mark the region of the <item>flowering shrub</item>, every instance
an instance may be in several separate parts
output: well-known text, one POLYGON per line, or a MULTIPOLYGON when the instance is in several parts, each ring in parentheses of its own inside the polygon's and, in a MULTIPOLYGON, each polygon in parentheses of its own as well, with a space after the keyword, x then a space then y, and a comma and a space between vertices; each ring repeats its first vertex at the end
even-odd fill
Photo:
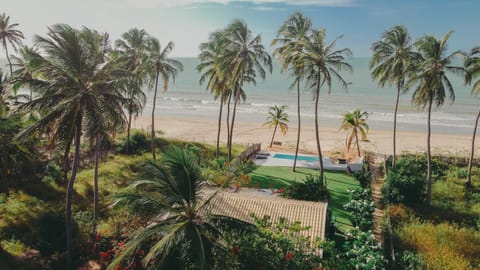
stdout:
POLYGON ((310 243, 309 239, 299 235, 300 232, 309 229, 298 222, 291 223, 281 220, 275 224, 271 222, 269 217, 265 217, 261 219, 256 219, 256 227, 248 231, 226 233, 225 237, 228 248, 228 252, 223 254, 217 249, 214 269, 219 269, 255 270, 259 269, 270 270, 302 270, 323 269, 322 259, 314 253, 315 249, 315 245, 310 243))
POLYGON ((373 213, 375 209, 375 204, 371 198, 371 194, 369 189, 348 189, 347 191, 349 194, 350 200, 351 201, 344 205, 344 207, 347 211, 351 212, 351 221, 354 226, 358 226, 362 231, 372 230, 374 224, 373 219, 373 213))
POLYGON ((347 232, 346 237, 347 239, 344 245, 346 252, 342 255, 349 266, 348 269, 384 269, 385 265, 385 260, 382 254, 382 250, 380 246, 376 241, 375 237, 371 231, 363 232, 357 226, 356 228, 347 232))

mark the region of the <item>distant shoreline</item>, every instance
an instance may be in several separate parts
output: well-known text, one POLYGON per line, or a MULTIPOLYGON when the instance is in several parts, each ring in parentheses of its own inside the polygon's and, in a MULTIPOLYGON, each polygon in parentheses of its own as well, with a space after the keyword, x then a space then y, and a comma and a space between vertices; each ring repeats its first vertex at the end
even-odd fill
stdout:
MULTIPOLYGON (((217 121, 212 119, 160 116, 156 116, 155 121, 155 128, 164 132, 165 137, 211 144, 216 143, 217 127, 217 121)), ((432 137, 432 152, 437 155, 465 157, 469 156, 471 144, 471 135, 455 134, 445 134, 433 132, 432 137)), ((238 120, 235 125, 233 142, 241 144, 256 143, 262 143, 262 148, 268 147, 274 129, 263 127, 260 123, 238 120)), ((399 130, 397 134, 397 149, 398 155, 402 152, 420 153, 426 151, 426 133, 418 132, 407 132, 399 130)), ((372 129, 368 135, 369 142, 361 142, 361 148, 371 151, 388 155, 392 153, 392 130, 378 130, 372 129)), ((345 145, 345 132, 340 131, 336 128, 320 126, 320 138, 323 151, 343 150, 345 145)), ((313 124, 304 122, 301 128, 301 137, 300 148, 307 152, 316 152, 315 134, 313 124)), ((282 136, 279 132, 275 137, 275 141, 279 141, 286 146, 295 146, 297 130, 296 123, 292 122, 289 126, 289 130, 286 136, 282 136)), ((151 123, 151 118, 147 116, 139 116, 132 125, 133 128, 149 130, 151 123)), ((221 135, 221 143, 226 143, 226 124, 222 122, 223 127, 221 135)), ((475 153, 476 158, 480 158, 480 147, 477 143, 475 153)))

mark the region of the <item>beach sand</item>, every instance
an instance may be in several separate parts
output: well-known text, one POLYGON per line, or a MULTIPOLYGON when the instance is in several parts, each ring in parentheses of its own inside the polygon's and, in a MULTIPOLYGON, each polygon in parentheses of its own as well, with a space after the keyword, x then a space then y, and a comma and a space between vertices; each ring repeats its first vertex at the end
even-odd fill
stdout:
MULTIPOLYGON (((156 116, 155 123, 156 130, 164 131, 164 137, 212 144, 216 143, 217 127, 217 121, 208 119, 177 118, 156 116)), ((471 142, 471 135, 444 134, 432 133, 431 143, 433 154, 449 156, 469 157, 471 142)), ((236 121, 233 141, 238 144, 261 143, 264 150, 269 146, 273 130, 258 123, 254 122, 236 121)), ((360 148, 382 154, 389 154, 393 153, 392 144, 392 130, 371 130, 368 134, 369 142, 360 142, 360 148)), ((397 153, 406 152, 417 153, 426 151, 426 133, 416 132, 404 132, 400 130, 397 133, 397 153)), ((320 138, 322 151, 344 151, 346 132, 340 131, 334 127, 325 127, 320 125, 320 138)), ((300 148, 306 153, 316 153, 314 121, 302 121, 300 148)), ((294 149, 296 142, 297 131, 296 122, 290 122, 288 131, 285 137, 278 131, 275 140, 281 142, 284 147, 294 149)), ((139 116, 133 124, 133 128, 144 129, 150 128, 151 118, 146 116, 139 116)), ((226 144, 226 125, 224 122, 221 137, 221 142, 226 144)), ((476 147, 476 157, 480 157, 480 142, 476 147)))

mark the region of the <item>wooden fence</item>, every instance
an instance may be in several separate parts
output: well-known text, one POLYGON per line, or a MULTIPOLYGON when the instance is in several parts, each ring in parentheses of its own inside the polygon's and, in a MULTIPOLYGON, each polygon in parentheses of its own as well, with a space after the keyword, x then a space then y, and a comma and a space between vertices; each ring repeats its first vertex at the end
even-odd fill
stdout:
POLYGON ((239 163, 244 161, 248 159, 255 154, 261 150, 261 143, 251 143, 253 144, 249 144, 245 150, 239 155, 235 161, 237 166, 239 163))

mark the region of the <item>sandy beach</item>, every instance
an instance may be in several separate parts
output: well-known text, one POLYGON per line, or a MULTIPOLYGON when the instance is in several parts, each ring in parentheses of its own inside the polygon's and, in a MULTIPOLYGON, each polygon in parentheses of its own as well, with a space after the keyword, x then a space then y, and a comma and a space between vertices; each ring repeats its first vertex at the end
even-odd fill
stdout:
MULTIPOLYGON (((217 131, 217 121, 208 119, 177 118, 157 116, 155 120, 156 129, 163 131, 165 137, 207 143, 215 143, 217 131)), ((443 134, 433 133, 431 139, 432 151, 436 154, 465 157, 469 155, 471 144, 471 135, 443 134)), ((273 131, 259 123, 254 122, 236 121, 234 135, 234 143, 246 144, 251 143, 262 143, 262 148, 268 147, 273 131)), ((370 130, 368 136, 369 142, 361 142, 360 148, 384 154, 392 154, 392 130, 370 130)), ((400 130, 397 135, 397 152, 426 152, 426 133, 416 132, 404 132, 400 130)), ((337 128, 320 126, 320 138, 323 151, 328 151, 344 149, 346 133, 337 128)), ((302 121, 301 148, 305 152, 316 152, 315 134, 313 121, 302 121)), ((295 147, 297 130, 296 123, 291 122, 287 133, 285 137, 280 133, 276 134, 275 141, 281 142, 283 146, 295 147)), ((146 116, 139 116, 133 124, 133 128, 146 129, 150 127, 151 118, 146 116)), ((226 126, 224 122, 220 141, 226 143, 226 126)), ((477 143, 475 156, 480 157, 480 147, 477 143)))

